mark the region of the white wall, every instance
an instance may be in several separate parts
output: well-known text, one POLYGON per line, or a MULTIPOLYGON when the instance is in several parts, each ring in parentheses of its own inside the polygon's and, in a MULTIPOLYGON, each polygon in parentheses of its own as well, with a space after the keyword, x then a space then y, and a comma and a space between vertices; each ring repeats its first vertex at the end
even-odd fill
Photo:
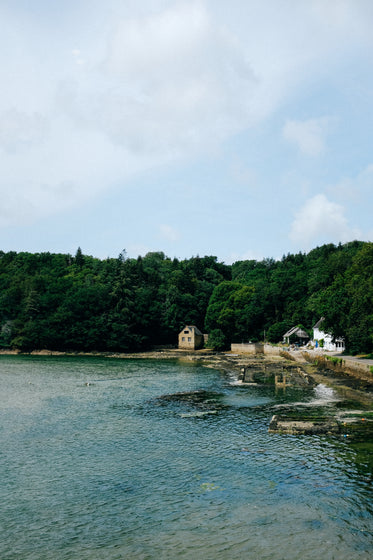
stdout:
POLYGON ((317 341, 323 340, 324 342, 323 346, 323 350, 337 352, 343 352, 345 348, 344 343, 341 339, 337 339, 334 343, 330 334, 324 332, 317 328, 313 328, 313 341, 315 345, 317 341))

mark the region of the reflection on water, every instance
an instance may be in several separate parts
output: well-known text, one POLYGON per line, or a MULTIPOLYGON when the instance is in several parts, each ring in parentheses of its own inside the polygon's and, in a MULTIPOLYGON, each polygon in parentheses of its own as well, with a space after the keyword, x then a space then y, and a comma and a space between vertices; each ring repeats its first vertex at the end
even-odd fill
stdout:
POLYGON ((372 534, 372 444, 356 444, 320 436, 284 436, 268 433, 268 424, 276 406, 302 402, 333 407, 333 396, 327 388, 319 387, 318 391, 290 389, 276 394, 274 387, 232 385, 231 380, 210 368, 173 362, 89 359, 0 357, 0 477, 1 560, 187 559, 230 560, 246 558, 304 560, 336 559, 341 560, 366 560, 371 556, 372 534))

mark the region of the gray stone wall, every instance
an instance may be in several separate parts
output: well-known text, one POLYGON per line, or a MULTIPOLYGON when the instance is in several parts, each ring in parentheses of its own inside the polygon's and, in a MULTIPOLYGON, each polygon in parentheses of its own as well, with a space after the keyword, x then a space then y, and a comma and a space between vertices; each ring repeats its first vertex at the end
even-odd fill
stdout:
POLYGON ((231 344, 231 351, 236 353, 249 354, 263 354, 264 352, 264 348, 263 344, 259 343, 243 343, 239 344, 231 344))

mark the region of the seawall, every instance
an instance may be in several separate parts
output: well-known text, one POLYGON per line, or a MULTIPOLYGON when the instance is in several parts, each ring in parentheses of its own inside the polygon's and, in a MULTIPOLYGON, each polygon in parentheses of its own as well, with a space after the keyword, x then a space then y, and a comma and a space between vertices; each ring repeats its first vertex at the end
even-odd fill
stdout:
POLYGON ((373 368, 372 361, 355 358, 351 356, 337 356, 318 350, 304 350, 300 349, 292 350, 286 347, 276 346, 260 343, 243 343, 241 344, 231 344, 231 351, 238 354, 278 356, 301 363, 309 363, 314 364, 321 369, 328 369, 338 373, 347 373, 347 374, 372 381, 373 379, 373 368))

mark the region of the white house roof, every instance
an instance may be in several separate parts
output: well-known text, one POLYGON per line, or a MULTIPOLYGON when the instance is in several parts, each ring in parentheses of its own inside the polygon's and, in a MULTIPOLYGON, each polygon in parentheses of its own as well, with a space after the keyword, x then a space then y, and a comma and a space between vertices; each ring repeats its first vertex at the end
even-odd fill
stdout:
MULTIPOLYGON (((328 332, 324 332, 321 327, 322 327, 322 323, 324 322, 325 318, 323 317, 321 317, 314 326, 313 329, 319 329, 319 335, 324 335, 322 336, 328 337, 335 342, 344 343, 344 338, 342 337, 334 339, 332 335, 328 332)), ((315 337, 315 332, 314 335, 315 337)))
POLYGON ((313 328, 315 329, 316 328, 320 328, 325 319, 323 318, 325 317, 321 317, 314 326, 313 328))

